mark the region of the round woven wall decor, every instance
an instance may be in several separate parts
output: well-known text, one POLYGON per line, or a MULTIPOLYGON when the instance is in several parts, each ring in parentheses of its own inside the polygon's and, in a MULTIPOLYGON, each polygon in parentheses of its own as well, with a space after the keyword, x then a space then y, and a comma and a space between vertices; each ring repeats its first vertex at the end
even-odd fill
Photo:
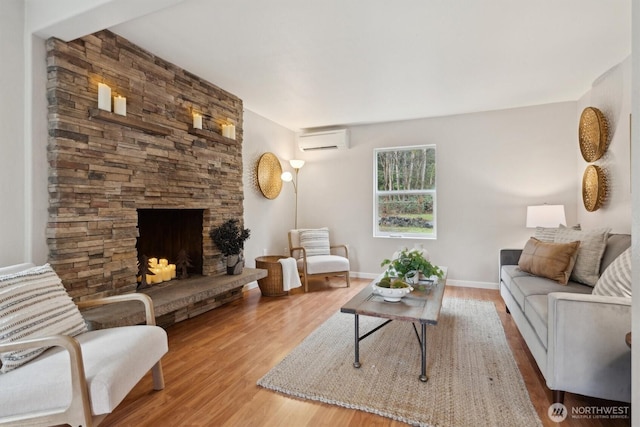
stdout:
POLYGON ((282 182, 281 178, 282 170, 279 159, 272 153, 266 152, 260 158, 257 167, 257 173, 258 185, 262 194, 269 199, 275 199, 280 193, 282 186, 282 182))
POLYGON ((608 189, 606 176, 604 172, 600 167, 593 165, 589 165, 585 170, 582 182, 582 192, 583 202, 586 210, 590 212, 596 211, 598 209, 602 206, 606 199, 608 189))
POLYGON ((606 150, 608 145, 608 124, 606 119, 602 112, 598 109, 593 107, 588 107, 583 110, 580 118, 579 129, 579 142, 581 153, 586 162, 593 162, 602 157, 606 150))

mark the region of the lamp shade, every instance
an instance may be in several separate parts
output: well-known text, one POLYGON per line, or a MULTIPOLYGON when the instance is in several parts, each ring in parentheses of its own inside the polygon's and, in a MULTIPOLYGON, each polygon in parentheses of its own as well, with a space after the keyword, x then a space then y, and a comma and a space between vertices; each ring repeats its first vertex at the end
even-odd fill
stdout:
POLYGON ((564 205, 548 205, 527 206, 526 228, 544 227, 556 228, 560 225, 566 225, 566 221, 564 205))
POLYGON ((286 171, 281 174, 281 180, 285 182, 291 182, 293 179, 291 172, 286 171))
POLYGON ((289 160, 289 162, 292 168, 297 169, 298 169, 302 168, 305 163, 305 161, 303 160, 299 160, 291 159, 293 160, 289 160))

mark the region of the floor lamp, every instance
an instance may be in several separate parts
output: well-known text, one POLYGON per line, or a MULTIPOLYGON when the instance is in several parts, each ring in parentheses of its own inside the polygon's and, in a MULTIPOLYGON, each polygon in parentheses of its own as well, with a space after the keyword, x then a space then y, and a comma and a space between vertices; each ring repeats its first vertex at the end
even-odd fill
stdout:
POLYGON ((295 181, 291 172, 285 172, 281 174, 281 179, 286 182, 292 182, 294 190, 295 202, 295 210, 294 229, 297 229, 298 207, 298 175, 300 168, 302 168, 305 162, 304 160, 290 160, 289 162, 291 166, 295 172, 295 181))

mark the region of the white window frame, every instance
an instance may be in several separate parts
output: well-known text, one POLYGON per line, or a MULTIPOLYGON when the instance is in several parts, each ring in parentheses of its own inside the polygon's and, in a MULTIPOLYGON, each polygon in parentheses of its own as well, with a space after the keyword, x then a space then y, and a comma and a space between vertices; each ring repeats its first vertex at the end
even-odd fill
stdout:
POLYGON ((393 147, 375 148, 373 158, 373 236, 381 238, 402 238, 423 239, 432 240, 437 238, 437 200, 436 196, 437 190, 437 152, 435 144, 425 144, 424 145, 393 147), (382 152, 397 151, 409 151, 422 150, 425 149, 430 149, 434 150, 435 173, 433 189, 407 190, 395 190, 387 191, 378 189, 378 154, 382 152), (417 233, 393 231, 386 231, 380 230, 379 223, 379 196, 389 195, 404 194, 408 195, 415 194, 431 195, 432 199, 433 228, 431 233, 417 233))

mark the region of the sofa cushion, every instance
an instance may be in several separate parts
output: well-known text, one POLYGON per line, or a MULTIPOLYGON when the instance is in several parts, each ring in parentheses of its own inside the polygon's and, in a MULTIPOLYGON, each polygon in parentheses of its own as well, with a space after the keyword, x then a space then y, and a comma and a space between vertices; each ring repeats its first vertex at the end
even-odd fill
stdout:
POLYGON ((501 280, 506 287, 510 290, 512 289, 512 283, 514 278, 525 276, 531 276, 531 274, 526 272, 522 270, 516 265, 504 265, 501 269, 501 280))
POLYGON ((571 273, 571 280, 586 284, 594 287, 600 275, 600 263, 606 247, 610 229, 606 228, 586 231, 587 230, 576 230, 564 228, 566 229, 559 229, 555 236, 554 241, 558 243, 563 243, 576 241, 580 241, 580 246, 578 250, 574 268, 571 273))
MULTIPOLYGON (((67 293, 59 278, 50 266, 50 264, 34 267, 20 272, 0 276, 0 342, 11 342, 28 339, 44 337, 57 334, 74 336, 87 330, 85 322, 77 307, 67 293)), ((46 346, 38 348, 7 352, 0 354, 1 372, 5 373, 17 368, 35 358, 46 350, 46 346)))
POLYGON ((330 251, 329 232, 328 228, 322 228, 318 229, 306 229, 300 230, 300 244, 305 250, 307 256, 329 255, 330 251))
POLYGON ((516 301, 522 310, 524 310, 525 299, 532 295, 546 295, 552 292, 569 292, 587 294, 592 293, 592 288, 583 284, 569 281, 566 285, 562 285, 552 280, 535 276, 529 275, 512 278, 510 291, 516 301))
POLYGON ((545 349, 547 348, 547 336, 548 314, 548 299, 547 295, 531 295, 526 298, 524 304, 524 313, 526 317, 545 349))
POLYGON ((612 262, 604 272, 596 284, 593 290, 594 295, 632 297, 632 280, 631 273, 632 251, 630 247, 625 251, 612 262))
POLYGON ((520 269, 531 274, 547 278, 554 280, 563 285, 567 283, 576 259, 576 253, 580 244, 579 242, 561 243, 556 243, 542 242, 535 238, 530 238, 524 248, 518 263, 520 269))

